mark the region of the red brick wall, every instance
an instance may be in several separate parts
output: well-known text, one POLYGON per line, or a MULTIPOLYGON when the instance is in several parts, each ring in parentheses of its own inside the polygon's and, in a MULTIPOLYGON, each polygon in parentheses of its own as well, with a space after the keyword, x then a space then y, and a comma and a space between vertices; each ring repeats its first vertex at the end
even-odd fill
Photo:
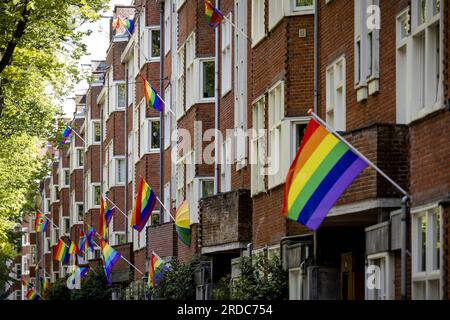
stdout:
POLYGON ((191 227, 191 243, 189 247, 184 244, 178 237, 177 242, 177 256, 179 260, 180 261, 184 263, 190 262, 189 261, 194 254, 198 252, 198 224, 192 224, 191 227))
POLYGON ((175 256, 177 252, 177 236, 175 230, 175 224, 172 222, 159 225, 155 225, 148 227, 147 232, 147 252, 149 257, 152 251, 161 257, 168 257, 175 256))
MULTIPOLYGON (((134 265, 140 270, 145 274, 148 274, 148 270, 146 270, 146 248, 145 248, 135 251, 134 252, 134 265)), ((134 279, 137 280, 141 279, 144 276, 139 273, 140 272, 135 271, 134 274, 134 279)))

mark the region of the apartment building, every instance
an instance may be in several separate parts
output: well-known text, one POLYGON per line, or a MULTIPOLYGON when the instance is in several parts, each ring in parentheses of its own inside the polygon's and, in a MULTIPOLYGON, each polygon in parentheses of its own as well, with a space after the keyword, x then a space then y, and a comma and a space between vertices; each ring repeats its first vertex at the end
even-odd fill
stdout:
MULTIPOLYGON (((77 239, 83 220, 98 229, 100 195, 105 192, 109 207, 117 206, 109 231, 110 241, 139 271, 120 261, 111 272, 115 299, 144 299, 149 257, 153 251, 165 260, 177 258, 184 262, 199 253, 203 261, 196 277, 197 299, 212 299, 212 287, 225 275, 236 275, 237 258, 247 255, 279 256, 289 275, 289 299, 401 299, 401 218, 402 194, 373 169, 366 169, 350 186, 331 210, 319 229, 313 232, 281 215, 285 178, 299 146, 309 119, 308 110, 313 108, 316 113, 411 195, 408 231, 407 296, 411 299, 445 299, 450 295, 448 236, 450 151, 448 147, 450 90, 449 69, 449 0, 358 0, 352 1, 326 0, 224 0, 215 2, 226 18, 216 30, 208 26, 203 1, 192 0, 140 1, 128 6, 115 6, 114 15, 134 19, 134 30, 112 29, 105 62, 93 62, 93 81, 85 96, 77 101, 80 108, 71 122, 86 143, 76 136, 66 151, 56 149, 50 176, 43 181, 43 209, 55 223, 45 236, 45 264, 52 281, 65 275, 65 267, 51 260, 50 252, 60 235, 77 239), (131 229, 129 223, 141 177, 145 179, 160 200, 142 233, 131 229), (192 235, 190 247, 178 240, 172 217, 185 199, 189 204, 192 235), (164 113, 145 106, 142 78, 147 79, 165 102, 164 113), (367 288, 368 270, 379 269, 380 283, 375 290, 367 288), (214 129, 218 128, 220 139, 216 142, 214 129)), ((100 253, 98 248, 87 257, 91 266, 100 263, 100 253)), ((35 241, 30 233, 30 245, 25 247, 32 266, 35 241)), ((22 271, 29 270, 32 279, 32 269, 22 264, 22 271)))

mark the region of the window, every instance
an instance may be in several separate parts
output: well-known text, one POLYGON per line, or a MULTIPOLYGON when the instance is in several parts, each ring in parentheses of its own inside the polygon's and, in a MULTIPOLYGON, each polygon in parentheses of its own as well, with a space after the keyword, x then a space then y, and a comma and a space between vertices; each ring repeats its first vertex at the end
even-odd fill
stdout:
POLYGON ((93 142, 96 143, 100 143, 101 141, 101 123, 97 121, 93 122, 93 142))
POLYGON ((121 231, 116 231, 112 233, 112 245, 119 245, 124 244, 126 243, 125 232, 121 231))
POLYGON ((215 96, 215 64, 214 60, 207 59, 209 60, 200 60, 200 71, 201 81, 200 79, 201 87, 201 100, 205 100, 212 101, 215 96))
POLYGON ((171 1, 165 1, 164 4, 165 5, 164 12, 164 54, 167 55, 170 50, 171 34, 171 1))
POLYGON ((195 87, 196 83, 195 74, 195 61, 196 53, 195 40, 196 42, 195 35, 197 35, 193 31, 186 41, 186 100, 186 111, 195 103, 196 99, 196 92, 195 87))
POLYGON ((294 11, 309 11, 314 10, 314 0, 293 0, 293 7, 294 11))
POLYGON ((102 189, 107 190, 115 184, 115 174, 114 163, 113 142, 115 141, 110 141, 106 147, 105 147, 103 171, 103 179, 104 185, 102 189))
POLYGON ((63 235, 68 236, 70 236, 70 217, 64 217, 66 216, 62 217, 61 228, 63 231, 63 235))
POLYGON ((200 188, 201 186, 200 194, 200 198, 205 198, 214 195, 214 179, 201 179, 200 182, 200 188))
POLYGON ((172 110, 171 101, 171 93, 170 86, 168 86, 165 90, 164 95, 166 107, 164 109, 164 149, 167 149, 171 144, 171 127, 172 113, 169 111, 172 110))
POLYGON ((265 160, 266 154, 265 127, 264 123, 265 113, 265 98, 263 97, 253 104, 253 134, 251 140, 251 154, 252 158, 251 161, 252 165, 251 174, 251 194, 254 195, 265 191, 264 177, 265 173, 265 160))
POLYGON ((80 222, 83 221, 84 211, 84 205, 82 204, 76 204, 76 213, 75 220, 76 222, 80 222))
POLYGON ((28 255, 23 255, 22 258, 22 272, 24 275, 28 275, 29 273, 29 272, 28 255))
POLYGON ((94 203, 93 201, 93 206, 98 207, 96 206, 100 206, 101 191, 101 187, 99 185, 95 185, 94 187, 93 185, 93 197, 94 203))
MULTIPOLYGON (((169 182, 164 185, 164 207, 168 209, 167 210, 171 210, 172 206, 171 201, 171 186, 170 182, 169 182)), ((164 209, 163 221, 161 221, 162 223, 170 221, 171 217, 170 219, 169 213, 167 213, 164 209)))
POLYGON ((326 120, 336 131, 346 131, 346 103, 345 96, 346 98, 345 89, 345 57, 339 58, 328 67, 326 71, 326 120))
POLYGON ((441 281, 441 270, 442 252, 441 248, 442 238, 441 207, 436 206, 423 210, 412 210, 412 283, 412 298, 419 300, 428 299, 433 300, 442 298, 441 281))
POLYGON ((265 0, 253 0, 252 3, 252 34, 253 46, 257 44, 258 42, 264 38, 265 34, 265 0))
POLYGON ((116 85, 117 95, 117 107, 118 109, 125 108, 126 104, 126 84, 124 83, 120 83, 116 85))
POLYGON ((116 184, 124 184, 125 182, 125 159, 115 159, 116 163, 116 184))
POLYGON ((176 99, 175 103, 176 107, 176 113, 177 119, 181 118, 184 113, 184 93, 185 73, 185 69, 184 71, 185 66, 184 62, 185 56, 185 49, 184 44, 178 51, 177 55, 176 64, 177 68, 176 81, 176 99))
POLYGON ((59 237, 59 228, 56 228, 56 227, 52 225, 51 242, 52 245, 56 245, 58 241, 59 237))
POLYGON ((387 253, 381 253, 379 254, 369 255, 367 258, 366 281, 366 300, 391 300, 395 299, 394 288, 394 257, 387 253))
POLYGON ((70 184, 70 170, 68 169, 63 169, 63 187, 68 187, 70 184))
POLYGON ((185 198, 185 167, 184 160, 183 158, 177 161, 176 170, 176 181, 177 185, 176 204, 176 208, 178 208, 184 200, 185 198))
POLYGON ((235 32, 235 44, 234 49, 235 59, 234 84, 235 104, 234 108, 235 112, 234 117, 234 124, 236 139, 234 146, 235 147, 236 165, 236 169, 239 170, 246 166, 247 152, 247 140, 244 134, 247 130, 247 52, 248 40, 240 33, 247 34, 247 0, 235 0, 235 11, 237 23, 237 28, 243 32, 235 32))
POLYGON ((401 123, 409 123, 443 107, 442 100, 442 80, 443 68, 441 50, 442 46, 440 1, 428 1, 416 0, 411 2, 411 18, 406 10, 397 17, 397 98, 397 120, 401 123))
POLYGON ((159 150, 160 146, 160 121, 158 120, 150 120, 150 126, 149 124, 150 130, 149 140, 150 142, 150 151, 155 151, 159 150))
POLYGON ((269 120, 268 118, 269 126, 269 138, 268 167, 268 183, 269 189, 274 187, 284 182, 285 177, 283 172, 280 169, 280 156, 282 153, 283 140, 282 133, 282 122, 284 115, 284 82, 280 82, 271 89, 268 94, 269 120))
POLYGON ((226 192, 231 191, 231 172, 232 158, 231 151, 232 153, 231 139, 227 138, 223 144, 222 147, 221 152, 222 150, 221 157, 221 176, 220 180, 221 182, 221 186, 220 191, 222 192, 226 192))
POLYGON ((134 73, 134 56, 132 53, 127 63, 128 75, 128 106, 132 105, 134 101, 135 85, 134 80, 135 82, 134 73))
POLYGON ((374 5, 378 5, 378 0, 355 0, 354 3, 355 13, 355 17, 359 17, 355 21, 355 87, 357 91, 357 100, 360 101, 367 99, 368 96, 378 92, 379 88, 379 30, 375 28, 372 28, 368 22, 369 16, 373 14, 369 9, 374 5))
POLYGON ((19 262, 19 264, 15 264, 15 269, 16 279, 19 280, 21 279, 22 273, 22 266, 19 262))
POLYGON ((45 253, 51 253, 51 239, 50 237, 46 237, 45 240, 45 253))
POLYGON ((37 261, 37 249, 36 245, 31 245, 30 248, 30 266, 35 266, 37 261))
POLYGON ((57 202, 60 198, 60 191, 58 186, 55 186, 54 189, 54 197, 57 202))
POLYGON ((269 6, 269 30, 271 30, 277 25, 279 21, 281 21, 284 15, 284 7, 283 5, 284 1, 274 0, 269 0, 268 4, 269 6))
POLYGON ((232 25, 228 22, 232 20, 232 15, 230 12, 227 17, 229 21, 224 19, 221 23, 221 32, 222 30, 221 39, 221 92, 222 96, 228 93, 231 89, 232 79, 231 81, 232 67, 232 40, 233 32, 232 25))
POLYGON ((130 183, 133 179, 133 170, 134 164, 132 160, 133 152, 134 149, 133 140, 134 133, 132 131, 128 136, 128 169, 127 167, 128 173, 128 179, 127 183, 130 183))
POLYGON ((151 29, 149 30, 150 42, 151 46, 150 47, 150 59, 156 59, 160 58, 160 30, 158 29, 151 29))
MULTIPOLYGON (((14 293, 15 298, 14 298, 16 301, 21 300, 21 292, 20 290, 16 290, 14 293)), ((18 280, 20 280, 19 278, 18 280)))
POLYGON ((82 148, 78 148, 76 152, 77 152, 77 164, 78 168, 84 166, 84 150, 82 148))

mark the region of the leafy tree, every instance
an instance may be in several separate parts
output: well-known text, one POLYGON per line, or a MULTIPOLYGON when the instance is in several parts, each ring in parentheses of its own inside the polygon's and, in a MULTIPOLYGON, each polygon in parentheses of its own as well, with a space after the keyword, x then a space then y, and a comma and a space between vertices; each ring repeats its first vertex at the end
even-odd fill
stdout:
POLYGON ((100 266, 95 269, 91 269, 84 279, 82 279, 81 284, 81 289, 73 290, 71 296, 72 300, 111 300, 112 294, 111 286, 108 285, 104 270, 101 266, 100 266))
POLYGON ((287 272, 283 269, 279 259, 276 255, 272 260, 262 255, 262 257, 241 257, 240 266, 241 275, 231 283, 226 280, 222 280, 218 298, 222 299, 249 300, 282 300, 287 298, 288 292, 288 277, 287 272), (219 295, 228 292, 230 297, 219 295), (227 288, 227 283, 229 288, 227 288))
POLYGON ((171 266, 170 270, 164 273, 156 287, 150 289, 150 292, 153 299, 183 300, 195 300, 195 295, 194 274, 198 267, 200 258, 196 255, 186 264, 181 263, 179 260, 175 259, 170 262, 171 266))
POLYGON ((46 293, 47 300, 71 300, 71 290, 67 288, 67 286, 66 282, 68 277, 64 277, 66 278, 61 278, 51 284, 46 293))
MULTIPOLYGON (((80 57, 86 53, 86 47, 83 43, 83 37, 92 31, 79 32, 79 26, 86 22, 100 18, 100 11, 106 7, 108 0, 1 0, 0 5, 0 24, 2 28, 0 34, 0 253, 6 258, 12 259, 15 254, 9 233, 20 220, 22 216, 34 209, 33 198, 38 190, 38 181, 48 172, 47 159, 39 153, 44 142, 55 137, 55 124, 62 114, 60 107, 64 97, 72 90, 73 84, 80 80, 77 63, 80 57)), ((0 279, 5 277, 4 270, 0 270, 0 279)))

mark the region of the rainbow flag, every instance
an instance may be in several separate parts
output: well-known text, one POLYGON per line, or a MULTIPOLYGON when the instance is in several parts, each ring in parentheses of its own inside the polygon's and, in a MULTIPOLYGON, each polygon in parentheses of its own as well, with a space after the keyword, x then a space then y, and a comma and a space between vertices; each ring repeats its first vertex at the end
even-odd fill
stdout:
POLYGON ((210 0, 205 0, 205 14, 207 17, 209 26, 213 28, 217 27, 221 22, 224 18, 224 16, 219 9, 218 9, 212 4, 210 0))
POLYGON ((68 138, 69 138, 72 132, 72 128, 67 124, 66 124, 62 132, 62 136, 67 139, 68 138))
POLYGON ((68 252, 70 254, 79 254, 80 252, 78 247, 75 242, 76 241, 69 240, 70 242, 70 244, 68 252))
POLYGON ((85 248, 87 252, 88 247, 86 239, 86 236, 82 230, 80 230, 80 235, 78 248, 80 253, 85 251, 85 248))
POLYGON ((35 287, 32 285, 34 284, 30 283, 24 279, 22 279, 22 285, 25 287, 27 287, 27 289, 31 289, 35 287))
POLYGON ((113 267, 117 261, 121 258, 121 254, 109 245, 104 239, 100 238, 100 244, 102 252, 103 264, 105 272, 106 277, 109 284, 111 284, 110 275, 110 273, 113 267))
POLYGON ((61 262, 62 260, 63 264, 67 264, 69 262, 70 256, 68 250, 69 249, 65 243, 60 239, 59 238, 58 243, 55 249, 53 259, 61 262))
POLYGON ((88 230, 87 237, 87 241, 86 248, 89 247, 92 253, 93 251, 94 253, 94 247, 93 236, 94 236, 96 232, 94 228, 91 225, 88 230))
POLYGON ((114 18, 112 22, 112 28, 115 29, 119 29, 122 27, 126 29, 130 34, 133 32, 134 26, 134 20, 129 18, 123 18, 119 16, 115 18, 114 18))
POLYGON ((156 202, 156 196, 150 187, 142 177, 139 188, 136 200, 132 215, 131 222, 131 226, 135 229, 141 232, 149 218, 154 207, 156 202))
POLYGON ((364 160, 359 157, 346 145, 312 118, 309 123, 296 156, 288 172, 284 189, 284 198, 282 212, 288 219, 300 222, 311 230, 317 230, 331 208, 340 196, 353 181, 368 165, 364 160))
POLYGON ((160 97, 154 89, 146 79, 141 75, 141 77, 144 82, 144 95, 146 100, 146 104, 148 108, 152 107, 156 110, 160 112, 162 112, 164 103, 160 97))
POLYGON ((100 215, 100 225, 99 223, 100 232, 101 236, 106 240, 108 239, 108 231, 107 233, 109 223, 110 223, 114 210, 114 208, 110 209, 108 208, 104 195, 101 196, 100 215))
POLYGON ((148 279, 148 285, 149 287, 153 287, 157 286, 159 282, 164 274, 164 273, 170 269, 170 265, 166 263, 158 256, 153 252, 150 258, 149 274, 148 279))
POLYGON ((35 231, 38 232, 45 232, 48 224, 48 221, 44 214, 43 214, 38 210, 36 214, 35 223, 35 231))
POLYGON ((29 300, 41 300, 41 298, 34 289, 29 289, 26 294, 26 298, 29 300))
POLYGON ((44 277, 40 276, 41 286, 41 292, 44 297, 45 297, 46 293, 47 289, 48 291, 49 286, 49 282, 45 276, 44 277))
POLYGON ((176 231, 180 239, 186 246, 190 246, 191 238, 190 219, 189 206, 187 201, 185 200, 178 209, 176 213, 175 219, 176 231))

